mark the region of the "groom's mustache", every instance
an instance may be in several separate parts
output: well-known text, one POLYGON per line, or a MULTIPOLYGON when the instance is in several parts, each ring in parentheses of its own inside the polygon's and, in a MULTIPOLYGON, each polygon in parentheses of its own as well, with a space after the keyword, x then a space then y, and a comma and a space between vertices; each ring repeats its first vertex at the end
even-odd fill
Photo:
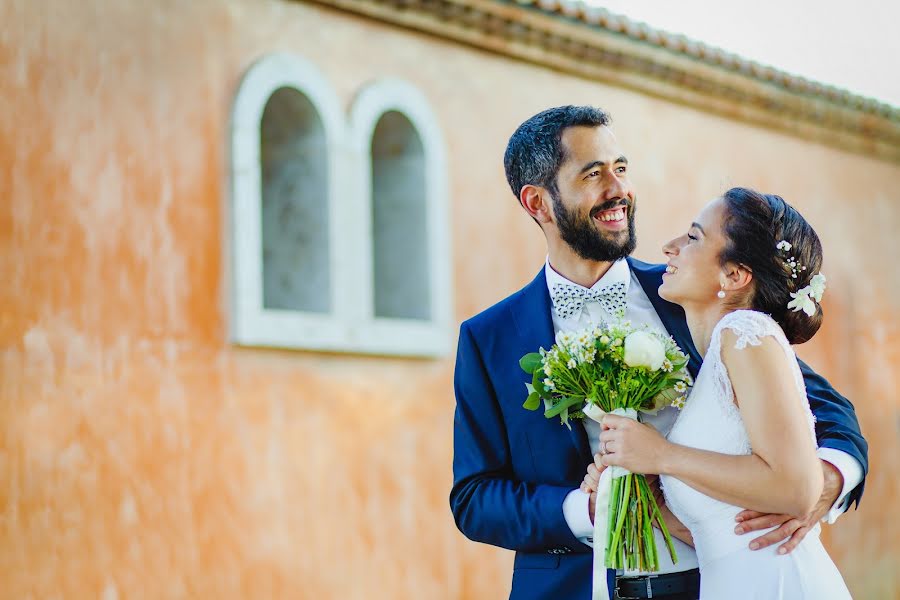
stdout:
POLYGON ((598 213, 619 207, 624 206, 630 211, 632 205, 632 201, 626 198, 618 198, 607 202, 591 210, 590 215, 592 217, 596 216, 598 213))

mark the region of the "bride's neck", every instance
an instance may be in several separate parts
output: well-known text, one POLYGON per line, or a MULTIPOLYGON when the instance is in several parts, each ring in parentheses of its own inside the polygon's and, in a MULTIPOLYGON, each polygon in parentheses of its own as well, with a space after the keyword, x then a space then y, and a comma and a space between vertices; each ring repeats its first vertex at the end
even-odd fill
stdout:
POLYGON ((684 306, 686 319, 694 345, 701 356, 705 356, 709 345, 714 328, 723 317, 735 309, 726 307, 719 303, 708 305, 692 305, 684 306))

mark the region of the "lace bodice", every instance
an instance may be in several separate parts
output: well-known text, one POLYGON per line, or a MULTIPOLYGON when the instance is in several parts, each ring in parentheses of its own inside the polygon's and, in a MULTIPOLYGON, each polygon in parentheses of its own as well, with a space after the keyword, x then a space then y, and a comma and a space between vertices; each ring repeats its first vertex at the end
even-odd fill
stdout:
MULTIPOLYGON (((712 334, 710 344, 694 386, 684 407, 668 436, 669 441, 686 446, 733 455, 749 455, 752 451, 750 441, 735 400, 731 382, 721 356, 722 332, 727 329, 737 334, 736 348, 742 349, 749 345, 760 345, 762 338, 772 336, 785 351, 785 359, 790 362, 795 384, 805 400, 806 394, 803 378, 793 350, 779 325, 769 316, 758 311, 740 310, 728 314, 719 321, 712 334)), ((671 511, 692 531, 700 564, 746 546, 747 541, 734 534, 734 517, 742 508, 727 504, 698 492, 686 484, 670 476, 660 476, 666 499, 671 511)), ((815 439, 814 418, 806 403, 811 435, 815 439)))

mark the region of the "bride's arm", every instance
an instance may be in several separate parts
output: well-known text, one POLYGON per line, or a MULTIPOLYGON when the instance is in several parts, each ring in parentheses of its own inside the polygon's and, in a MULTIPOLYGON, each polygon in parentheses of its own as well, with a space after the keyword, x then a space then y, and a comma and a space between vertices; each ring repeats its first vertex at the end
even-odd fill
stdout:
POLYGON ((611 427, 600 435, 610 453, 604 456, 604 464, 623 466, 635 472, 662 473, 676 477, 703 493, 728 503, 762 512, 806 515, 820 497, 823 484, 823 475, 809 428, 805 400, 797 389, 784 351, 772 337, 763 337, 759 346, 750 345, 740 350, 735 348, 736 335, 728 329, 722 333, 722 355, 753 450, 750 456, 735 456, 700 450, 669 443, 651 428, 627 419, 604 417, 604 427, 611 427))

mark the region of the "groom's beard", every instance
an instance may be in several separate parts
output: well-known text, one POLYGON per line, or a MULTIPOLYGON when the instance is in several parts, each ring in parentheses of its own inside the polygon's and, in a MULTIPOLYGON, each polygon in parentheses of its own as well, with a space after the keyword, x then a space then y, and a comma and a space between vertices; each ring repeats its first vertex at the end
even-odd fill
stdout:
POLYGON ((637 246, 634 221, 634 200, 618 200, 602 205, 587 215, 580 215, 566 208, 556 193, 552 198, 559 231, 564 242, 582 259, 601 262, 613 262, 629 256, 637 246), (624 204, 627 208, 626 217, 628 221, 627 236, 608 236, 598 230, 591 215, 617 206, 624 204))

